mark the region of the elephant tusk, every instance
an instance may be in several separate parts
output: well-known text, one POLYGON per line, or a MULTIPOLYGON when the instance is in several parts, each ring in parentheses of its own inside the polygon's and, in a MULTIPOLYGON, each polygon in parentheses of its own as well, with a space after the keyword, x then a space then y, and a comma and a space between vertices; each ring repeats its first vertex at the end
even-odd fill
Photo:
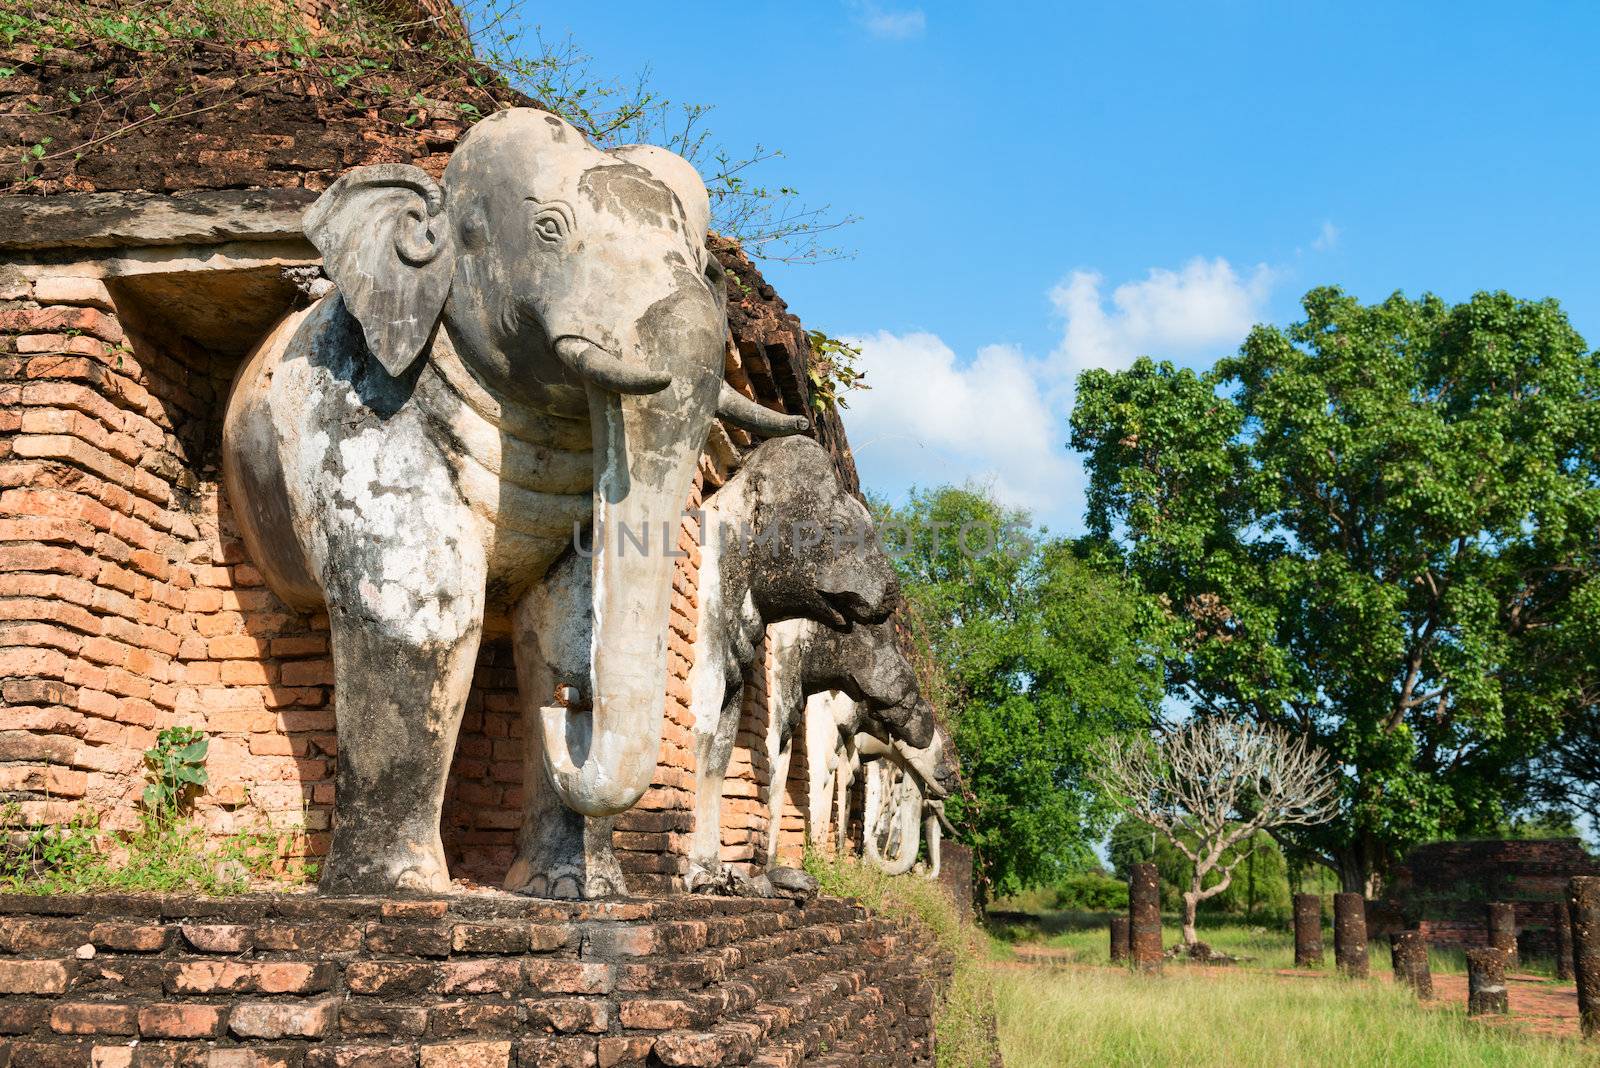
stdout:
POLYGON ((811 422, 803 416, 793 416, 771 410, 739 393, 728 382, 723 381, 717 405, 716 414, 726 421, 744 430, 769 436, 783 436, 808 431, 811 422))
POLYGON ((669 374, 633 367, 595 344, 575 335, 566 335, 557 339, 554 344, 555 354, 562 364, 575 375, 613 393, 637 395, 658 393, 672 382, 669 374))

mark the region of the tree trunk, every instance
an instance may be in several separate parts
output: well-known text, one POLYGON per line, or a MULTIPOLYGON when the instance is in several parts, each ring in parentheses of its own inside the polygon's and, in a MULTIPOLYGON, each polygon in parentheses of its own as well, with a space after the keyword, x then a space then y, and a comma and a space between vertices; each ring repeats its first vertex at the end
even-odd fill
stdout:
POLYGON ((1196 922, 1197 907, 1200 899, 1200 881, 1197 877, 1191 884, 1191 889, 1183 894, 1184 908, 1182 931, 1185 946, 1194 946, 1198 941, 1196 922))
POLYGON ((1366 840, 1359 840, 1353 845, 1333 852, 1332 859, 1336 862, 1337 872, 1343 892, 1357 893, 1368 898, 1375 896, 1376 880, 1371 851, 1366 840))

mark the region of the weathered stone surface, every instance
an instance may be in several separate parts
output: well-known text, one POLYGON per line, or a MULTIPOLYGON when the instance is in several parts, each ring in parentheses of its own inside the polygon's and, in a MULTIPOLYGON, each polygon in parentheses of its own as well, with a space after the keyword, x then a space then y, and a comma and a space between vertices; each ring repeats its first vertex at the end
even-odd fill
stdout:
POLYGON ((0 251, 21 251, 70 248, 97 249, 275 240, 301 236, 301 216, 317 195, 306 189, 262 189, 258 190, 203 190, 171 196, 136 192, 65 193, 47 197, 24 195, 0 196, 0 251))
POLYGON ((1321 967, 1324 950, 1322 930, 1322 900, 1320 895, 1305 893, 1293 895, 1293 922, 1295 945, 1295 967, 1321 967))
POLYGON ((1467 950, 1466 955, 1468 974, 1468 1015, 1492 1013, 1504 1014, 1508 1012, 1508 997, 1505 977, 1507 956, 1504 950, 1491 947, 1467 950))
POLYGON ((1361 894, 1348 892, 1334 894, 1334 926, 1336 963, 1340 972, 1349 978, 1367 978, 1370 971, 1365 916, 1365 900, 1361 894))
POLYGON ((1410 986, 1421 1001, 1433 998, 1433 987, 1426 940, 1419 931, 1394 932, 1390 937, 1392 970, 1396 981, 1410 986))
POLYGON ((1141 863, 1130 866, 1129 883, 1130 956, 1132 965, 1138 971, 1156 972, 1162 969, 1163 952, 1160 910, 1159 876, 1154 863, 1141 863))
POLYGON ((1513 969, 1518 965, 1517 942, 1517 931, 1514 905, 1507 903, 1490 903, 1485 907, 1487 938, 1489 946, 1500 949, 1506 953, 1507 969, 1513 969))
POLYGON ((1569 886, 1568 905, 1573 953, 1573 969, 1576 982, 1581 1027, 1586 1038, 1600 1035, 1600 876, 1573 877, 1569 886))

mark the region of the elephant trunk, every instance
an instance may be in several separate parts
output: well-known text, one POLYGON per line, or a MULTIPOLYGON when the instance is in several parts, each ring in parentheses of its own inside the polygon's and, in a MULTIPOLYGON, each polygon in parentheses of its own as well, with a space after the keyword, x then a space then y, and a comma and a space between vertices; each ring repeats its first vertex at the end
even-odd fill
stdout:
MULTIPOLYGON (((633 806, 652 784, 658 759, 665 711, 669 614, 682 518, 721 382, 720 365, 707 359, 709 373, 674 373, 666 387, 649 394, 624 394, 591 379, 586 380, 595 458, 590 669, 586 696, 577 685, 562 687, 540 718, 546 772, 556 793, 569 808, 588 817, 612 816, 633 806)), ((640 325, 646 351, 708 354, 721 361, 720 308, 711 315, 669 299, 653 310, 640 325)))

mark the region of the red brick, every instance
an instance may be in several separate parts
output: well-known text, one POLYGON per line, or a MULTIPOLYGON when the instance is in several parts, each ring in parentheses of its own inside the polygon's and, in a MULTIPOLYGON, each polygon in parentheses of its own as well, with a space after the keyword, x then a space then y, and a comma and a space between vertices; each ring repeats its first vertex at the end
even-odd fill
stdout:
POLYGON ((227 1014, 226 1006, 189 1003, 164 1003, 146 1005, 138 1010, 138 1030, 141 1037, 179 1039, 219 1037, 222 1033, 227 1014))
POLYGON ((544 1026, 563 1032, 579 1032, 604 1033, 610 1024, 610 1009, 604 1000, 567 997, 530 999, 523 1003, 528 1016, 529 1024, 536 1027, 544 1026))
POLYGON ((528 960, 522 963, 530 989, 543 993, 602 994, 611 991, 613 983, 612 965, 602 963, 559 960, 528 960))
POLYGON ((358 961, 347 965, 345 972, 346 985, 351 992, 358 994, 397 994, 418 993, 433 990, 439 980, 441 966, 429 963, 390 961, 358 961))
POLYGON ((0 994, 58 994, 66 991, 70 975, 67 962, 53 960, 0 960, 0 994))
POLYGON ((500 959, 450 961, 440 966, 441 974, 439 990, 443 993, 518 993, 523 987, 523 973, 516 961, 500 959))
POLYGON ((599 1068, 616 1068, 620 1065, 629 1065, 637 1062, 642 1064, 654 1045, 654 1037, 604 1037, 599 1040, 597 1050, 599 1068))
POLYGON ((417 1054, 412 1046, 376 1045, 315 1046, 306 1051, 305 1068, 414 1068, 417 1063, 417 1054))
POLYGON ((155 953, 165 949, 171 930, 159 925, 116 922, 97 923, 90 931, 88 941, 100 949, 121 952, 155 953))
POLYGON ((98 1034, 127 1035, 137 1033, 137 1011, 134 1006, 97 1002, 73 1002, 58 1005, 51 1011, 50 1024, 53 1031, 64 1034, 98 1034))
POLYGON ((180 929, 184 938, 192 948, 200 952, 238 954, 250 950, 255 942, 255 930, 251 926, 228 924, 183 924, 180 929))
POLYGON ((511 1063, 511 1043, 507 1041, 481 1041, 477 1042, 457 1042, 422 1046, 419 1052, 421 1068, 507 1068, 511 1063))
POLYGON ((234 1006, 230 1014, 228 1027, 233 1034, 242 1038, 276 1039, 288 1037, 322 1038, 331 1033, 338 1015, 339 999, 335 996, 308 1001, 279 1001, 243 1002, 234 1006))

